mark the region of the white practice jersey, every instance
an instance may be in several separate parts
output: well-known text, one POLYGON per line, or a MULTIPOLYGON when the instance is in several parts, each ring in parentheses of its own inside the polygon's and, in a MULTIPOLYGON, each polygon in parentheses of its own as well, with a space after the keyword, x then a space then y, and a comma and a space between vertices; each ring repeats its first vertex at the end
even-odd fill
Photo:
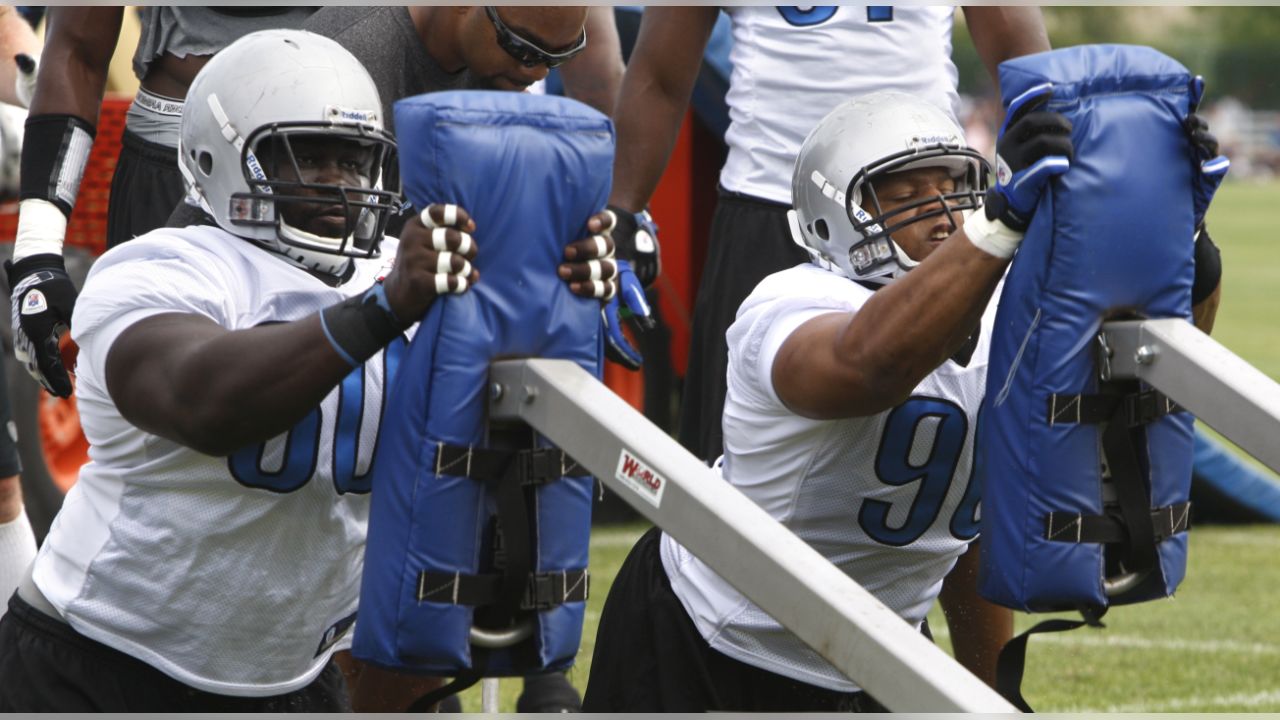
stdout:
POLYGON ((353 277, 336 289, 255 245, 211 226, 156 230, 113 249, 96 262, 79 297, 71 327, 79 347, 77 401, 90 455, 36 559, 34 578, 39 589, 78 632, 142 660, 180 681, 208 692, 240 696, 267 696, 298 690, 319 675, 334 650, 349 646, 358 597, 369 508, 368 477, 381 411, 386 358, 404 349, 399 341, 355 371, 289 433, 225 457, 212 457, 135 428, 121 417, 106 389, 104 370, 108 350, 119 335, 138 320, 161 313, 196 313, 232 330, 303 318, 370 287, 395 256, 396 241, 384 241, 382 259, 358 260, 353 277))
MULTIPOLYGON (((977 347, 965 367, 950 359, 921 382, 906 402, 877 416, 817 421, 792 414, 777 397, 770 377, 774 359, 783 342, 800 324, 823 314, 858 311, 873 292, 849 280, 808 264, 772 274, 760 283, 744 303, 727 334, 729 350, 728 387, 723 420, 725 451, 720 470, 722 476, 915 627, 924 620, 941 587, 941 581, 978 532, 979 487, 970 485, 976 419, 984 390, 994 300, 983 317, 977 347)), ((664 534, 661 557, 673 589, 710 646, 740 661, 804 682, 840 691, 856 691, 855 685, 676 542, 664 534)))
POLYGON ((730 57, 733 68, 727 99, 731 123, 726 135, 729 151, 719 182, 728 190, 790 205, 792 172, 796 156, 806 136, 828 112, 846 100, 876 91, 897 90, 930 101, 954 117, 958 102, 958 72, 951 59, 952 7, 850 5, 810 7, 738 6, 724 8, 732 22, 733 45, 730 57))

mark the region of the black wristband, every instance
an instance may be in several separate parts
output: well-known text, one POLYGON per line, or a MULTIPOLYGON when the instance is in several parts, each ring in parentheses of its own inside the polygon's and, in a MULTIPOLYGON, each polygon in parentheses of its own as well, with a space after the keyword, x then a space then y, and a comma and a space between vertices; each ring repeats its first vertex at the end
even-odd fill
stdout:
POLYGON ((78 116, 62 114, 43 114, 28 117, 25 126, 20 165, 20 199, 39 199, 53 203, 69 218, 72 212, 96 133, 94 126, 78 116))
POLYGON ((1209 297, 1217 288, 1221 281, 1222 269, 1220 250, 1212 240, 1202 223, 1197 233, 1194 251, 1195 272, 1192 289, 1192 304, 1197 305, 1209 297))
POLYGON ((337 352, 353 367, 358 367, 402 333, 407 326, 400 321, 389 306, 382 283, 378 283, 362 294, 348 299, 327 308, 320 313, 322 327, 328 340, 337 352))

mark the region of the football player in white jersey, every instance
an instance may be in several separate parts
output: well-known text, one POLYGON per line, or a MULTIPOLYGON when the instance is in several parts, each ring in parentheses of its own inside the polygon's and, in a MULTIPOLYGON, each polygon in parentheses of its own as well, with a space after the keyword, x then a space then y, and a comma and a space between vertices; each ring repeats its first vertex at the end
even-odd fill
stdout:
MULTIPOLYGON (((823 118, 801 146, 793 175, 791 234, 812 260, 766 277, 745 300, 729 333, 728 391, 724 415, 725 452, 717 466, 725 478, 912 624, 920 627, 953 566, 977 534, 977 486, 969 486, 976 416, 983 396, 994 293, 1047 182, 1070 167, 1070 125, 1062 115, 1037 109, 1046 96, 1030 98, 1013 112, 999 150, 1014 176, 992 189, 982 212, 988 167, 947 113, 914 95, 884 91, 848 101, 823 118)), ((830 711, 879 709, 872 699, 675 541, 654 528, 633 549, 605 603, 584 706, 586 711, 830 711)), ((953 572, 950 609, 967 614, 952 635, 989 635, 983 650, 960 660, 991 683, 995 656, 1010 630, 1009 612, 977 599, 975 576, 953 572)))
MULTIPOLYGON (((725 7, 733 32, 732 71, 726 101, 729 107, 728 157, 720 175, 720 192, 693 315, 693 332, 679 423, 681 444, 707 462, 722 453, 721 422, 727 359, 725 332, 744 298, 763 277, 805 260, 804 253, 786 240, 791 171, 802 140, 823 116, 844 100, 880 90, 897 90, 927 99, 950 115, 955 113, 957 70, 950 57, 953 7, 840 5, 806 7, 743 6, 725 7)), ((708 6, 646 7, 616 110, 618 147, 610 205, 623 220, 614 235, 620 257, 629 260, 647 286, 657 274, 656 251, 633 250, 626 231, 637 227, 626 215, 644 209, 664 172, 701 65, 703 53, 720 9, 708 6)), ((968 31, 994 83, 1002 60, 1050 49, 1039 8, 975 6, 963 8, 968 31)))
MULTIPOLYGON (((463 292, 480 278, 471 265, 474 223, 460 207, 432 205, 395 240, 382 231, 400 196, 380 185, 380 168, 396 146, 384 129, 378 92, 364 67, 335 42, 300 30, 251 33, 213 57, 192 83, 182 122, 178 159, 192 200, 208 215, 203 224, 157 230, 106 253, 93 268, 75 311, 79 408, 91 455, 0 627, 0 711, 312 711, 350 708, 332 653, 349 645, 355 615, 368 511, 369 471, 389 377, 404 352, 407 333, 439 294, 463 292)), ((576 294, 591 296, 590 266, 562 265, 576 294)), ((578 257, 599 244, 591 238, 571 245, 578 257)))

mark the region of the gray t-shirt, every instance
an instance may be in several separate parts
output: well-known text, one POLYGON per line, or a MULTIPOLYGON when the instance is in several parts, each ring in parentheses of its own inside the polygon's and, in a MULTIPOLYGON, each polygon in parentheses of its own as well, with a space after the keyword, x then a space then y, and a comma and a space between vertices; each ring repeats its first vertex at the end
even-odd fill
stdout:
POLYGON ((133 61, 134 72, 140 80, 145 78, 153 61, 165 53, 179 57, 212 55, 244 35, 264 29, 297 29, 317 8, 308 6, 281 7, 249 6, 232 7, 148 6, 140 10, 141 33, 133 61))
POLYGON ((394 132, 393 103, 399 99, 429 92, 467 88, 470 84, 470 74, 465 70, 449 74, 427 53, 405 7, 352 7, 328 6, 319 10, 303 24, 303 29, 331 38, 351 52, 366 68, 375 82, 383 105, 384 123, 388 130, 394 132))

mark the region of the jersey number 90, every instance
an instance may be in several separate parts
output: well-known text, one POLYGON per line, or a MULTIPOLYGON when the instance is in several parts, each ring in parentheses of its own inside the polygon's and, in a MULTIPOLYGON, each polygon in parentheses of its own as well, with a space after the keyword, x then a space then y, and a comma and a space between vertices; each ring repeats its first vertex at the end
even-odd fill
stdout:
MULTIPOLYGON (((886 545, 903 546, 918 540, 936 521, 956 475, 968 432, 968 419, 963 409, 952 401, 916 395, 890 411, 875 460, 875 472, 880 481, 892 486, 918 485, 902 523, 894 527, 888 520, 895 503, 872 499, 865 500, 859 512, 859 524, 872 539, 886 545), (922 425, 926 419, 936 419, 932 445, 923 464, 913 464, 911 454, 922 425)), ((949 531, 959 540, 968 541, 977 536, 979 530, 978 507, 980 499, 980 484, 973 482, 970 468, 970 481, 960 502, 949 521, 949 531)))

